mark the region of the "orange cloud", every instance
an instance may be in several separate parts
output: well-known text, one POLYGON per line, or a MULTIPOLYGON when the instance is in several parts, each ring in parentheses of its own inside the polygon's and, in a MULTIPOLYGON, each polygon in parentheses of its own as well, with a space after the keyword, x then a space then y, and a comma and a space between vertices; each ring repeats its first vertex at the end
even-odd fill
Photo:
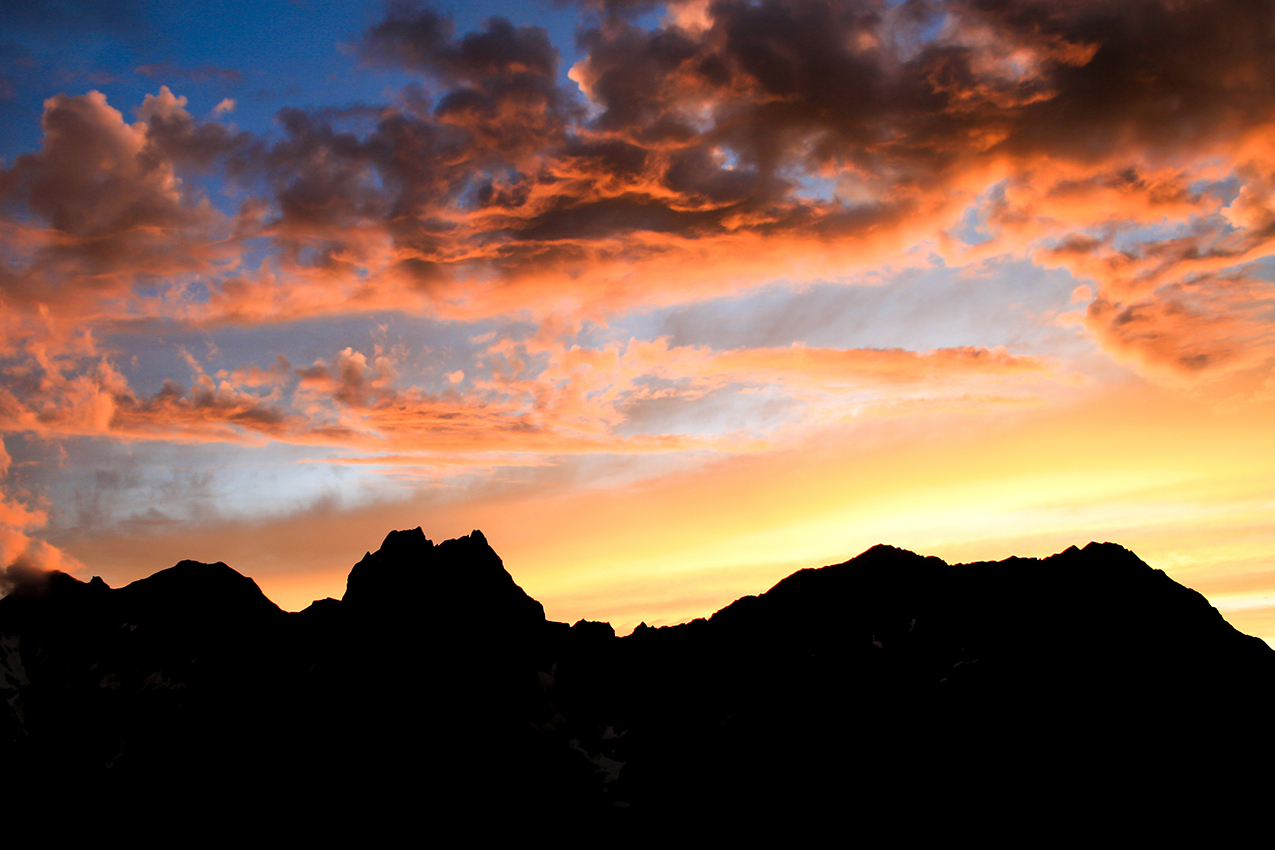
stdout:
MULTIPOLYGON (((504 337, 489 339, 472 372, 435 393, 415 385, 399 386, 398 366, 391 354, 366 355, 348 346, 331 359, 293 370, 283 357, 267 372, 251 367, 209 375, 187 350, 179 349, 195 377, 189 388, 170 378, 153 395, 138 394, 107 357, 28 361, 25 380, 0 389, 0 429, 52 437, 80 435, 126 440, 218 441, 258 444, 268 441, 338 448, 380 457, 415 455, 418 466, 453 466, 464 457, 477 468, 491 468, 494 458, 592 453, 645 453, 689 450, 754 451, 765 444, 755 433, 702 433, 690 422, 648 423, 633 431, 633 409, 660 400, 690 403, 720 391, 771 392, 802 408, 838 417, 910 398, 935 400, 998 387, 1005 391, 1023 379, 1055 380, 1050 364, 1038 358, 1011 355, 1003 349, 953 348, 921 353, 899 350, 792 347, 725 350, 634 340, 588 348, 562 342, 549 324, 537 336, 520 342, 504 337)), ((1010 393, 1036 392, 1030 385, 1010 393)))
POLYGON ((7 492, 7 480, 12 459, 0 439, 0 593, 10 592, 15 586, 39 584, 41 574, 54 569, 73 571, 81 566, 77 560, 45 541, 32 537, 29 532, 39 530, 47 523, 47 511, 32 507, 21 499, 7 492))
POLYGON ((1215 380, 1241 370, 1268 369, 1275 357, 1275 331, 1268 316, 1275 303, 1275 282, 1250 278, 1242 273, 1231 276, 1203 276, 1163 286, 1148 297, 1127 303, 1111 301, 1101 295, 1089 304, 1084 322, 1105 347, 1154 373, 1171 378, 1205 375, 1215 380))
MULTIPOLYGON (((451 22, 433 11, 395 7, 363 39, 363 58, 432 77, 442 94, 432 106, 407 91, 393 107, 281 112, 282 139, 270 142, 194 120, 167 87, 145 100, 131 126, 97 93, 48 101, 43 151, 18 158, 0 188, 46 226, 8 224, 27 270, 12 279, 9 298, 30 299, 57 286, 99 308, 215 323, 272 321, 357 310, 400 309, 454 316, 535 310, 557 296, 599 309, 708 297, 783 274, 784 260, 804 252, 815 275, 862 268, 946 229, 993 181, 1009 178, 1004 209, 989 211, 1002 236, 994 247, 1018 251, 1081 229, 1196 216, 1219 205, 1192 192, 1191 170, 1269 123, 1271 47, 1261 29, 1242 25, 1252 11, 1210 2, 1163 9, 1151 0, 1110 6, 1014 2, 993 7, 958 1, 886 11, 869 4, 812 2, 794 6, 737 2, 678 6, 664 25, 648 31, 614 16, 580 36, 588 55, 571 72, 590 99, 591 113, 556 86, 557 53, 542 30, 492 19, 482 31, 458 37, 451 22), (260 181, 267 192, 245 200, 233 222, 212 209, 180 175, 212 167, 260 181), (270 240, 277 262, 230 273, 247 235, 270 240), (210 298, 186 298, 182 274, 203 274, 210 298), (140 274, 164 276, 162 297, 129 288, 140 274), (847 193, 828 197, 807 190, 806 180, 828 180, 847 193), (366 133, 337 129, 343 116, 369 123, 366 133), (1237 41, 1224 40, 1221 31, 1250 33, 1237 41)), ((1264 202, 1255 176, 1228 209, 1231 222, 1257 228, 1264 202)))

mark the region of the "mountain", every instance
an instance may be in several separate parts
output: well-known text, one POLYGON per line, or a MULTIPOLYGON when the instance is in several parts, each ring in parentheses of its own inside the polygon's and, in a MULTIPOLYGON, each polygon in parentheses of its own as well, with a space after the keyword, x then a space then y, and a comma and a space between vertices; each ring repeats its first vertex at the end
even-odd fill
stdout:
POLYGON ((987 838, 1119 830, 1143 836, 1255 823, 1270 797, 1275 650, 1233 629, 1207 601, 1115 544, 1093 544, 1046 558, 955 565, 880 545, 843 564, 799 571, 758 596, 744 597, 706 619, 617 637, 606 622, 556 623, 517 585, 480 532, 435 545, 418 529, 393 532, 351 570, 344 598, 318 601, 300 613, 284 613, 230 566, 187 561, 120 589, 59 574, 0 599, 0 755, 11 819, 86 805, 105 816, 144 807, 150 821, 228 830, 249 822, 314 835, 444 822, 480 832, 519 831, 532 822, 559 835, 602 829, 632 834, 698 827, 719 836, 777 824, 799 830, 837 824, 857 838, 874 841, 972 834, 987 838))

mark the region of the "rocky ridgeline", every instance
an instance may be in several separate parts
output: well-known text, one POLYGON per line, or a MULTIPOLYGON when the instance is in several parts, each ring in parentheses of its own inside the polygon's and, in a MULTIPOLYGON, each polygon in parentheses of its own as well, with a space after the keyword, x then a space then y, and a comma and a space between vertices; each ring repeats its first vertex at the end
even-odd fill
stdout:
POLYGON ((299 613, 282 612, 248 579, 225 565, 188 561, 117 590, 55 572, 16 589, 0 601, 0 748, 12 819, 50 802, 147 813, 153 819, 225 829, 247 821, 321 833, 446 820, 480 832, 552 824, 555 831, 603 828, 656 831, 692 823, 718 831, 774 824, 840 825, 862 839, 913 839, 961 833, 1011 837, 1044 831, 1216 829, 1257 820, 1270 797, 1275 651, 1232 628, 1205 600, 1114 544, 1092 544, 1047 558, 955 565, 882 545, 838 566, 798 571, 759 596, 741 598, 709 618, 618 638, 606 622, 555 623, 514 582, 480 532, 434 546, 419 529, 393 532, 351 570, 343 600, 322 599, 299 613))

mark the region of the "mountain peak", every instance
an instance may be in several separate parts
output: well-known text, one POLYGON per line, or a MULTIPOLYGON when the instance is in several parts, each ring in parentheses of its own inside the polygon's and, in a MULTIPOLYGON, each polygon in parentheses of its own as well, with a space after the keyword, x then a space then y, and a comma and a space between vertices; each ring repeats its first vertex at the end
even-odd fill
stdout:
POLYGON ((405 531, 391 531, 377 552, 367 554, 350 572, 342 601, 357 610, 393 611, 414 620, 422 613, 434 620, 451 622, 465 618, 490 619, 520 623, 541 623, 544 619, 543 608, 515 583, 481 531, 474 530, 469 535, 433 544, 419 527, 405 531))
POLYGON ((254 580, 240 573, 222 562, 207 563, 184 559, 174 566, 129 584, 115 592, 122 604, 134 609, 146 609, 173 619, 194 617, 211 619, 276 616, 284 613, 277 605, 266 597, 254 580))
POLYGON ((408 551, 421 548, 430 549, 434 544, 424 535, 422 527, 418 526, 413 529, 401 530, 391 530, 384 539, 379 551, 395 552, 402 551, 408 551))

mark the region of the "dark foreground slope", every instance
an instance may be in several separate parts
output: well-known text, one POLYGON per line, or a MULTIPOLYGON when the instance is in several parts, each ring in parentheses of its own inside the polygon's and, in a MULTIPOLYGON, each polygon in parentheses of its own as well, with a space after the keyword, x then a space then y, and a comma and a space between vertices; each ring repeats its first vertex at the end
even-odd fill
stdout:
POLYGON ((80 805, 213 829, 264 820, 288 831, 452 823, 475 831, 590 827, 655 830, 691 822, 719 831, 769 823, 840 824, 859 838, 1001 833, 1011 837, 1068 829, 1215 830, 1257 819, 1270 798, 1275 651, 1236 631, 1202 598, 1113 544, 1092 544, 1047 558, 958 565, 879 545, 845 564, 797 572, 760 596, 743 598, 707 619, 618 638, 606 623, 545 621, 542 606, 519 589, 480 533, 434 545, 417 529, 395 533, 352 569, 343 600, 323 600, 294 615, 277 609, 251 581, 224 565, 187 562, 117 590, 54 573, 43 587, 0 598, 0 758, 11 812, 42 813, 80 805))

